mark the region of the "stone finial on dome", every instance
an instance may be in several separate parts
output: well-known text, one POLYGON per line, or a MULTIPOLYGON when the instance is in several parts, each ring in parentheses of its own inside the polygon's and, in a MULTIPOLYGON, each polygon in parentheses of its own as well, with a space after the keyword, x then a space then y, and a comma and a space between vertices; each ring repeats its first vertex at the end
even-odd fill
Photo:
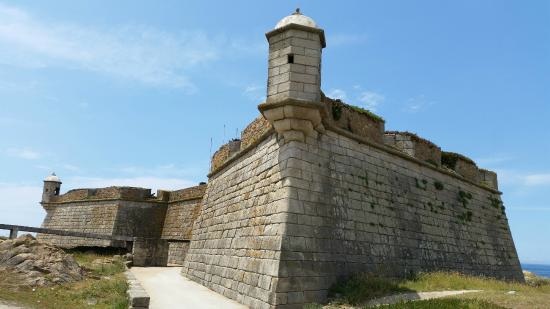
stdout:
POLYGON ((297 8, 295 12, 294 12, 290 15, 285 17, 279 21, 276 25, 274 29, 278 29, 290 24, 296 24, 300 25, 314 28, 318 28, 318 27, 314 20, 311 18, 302 14, 300 11, 300 8, 297 8))

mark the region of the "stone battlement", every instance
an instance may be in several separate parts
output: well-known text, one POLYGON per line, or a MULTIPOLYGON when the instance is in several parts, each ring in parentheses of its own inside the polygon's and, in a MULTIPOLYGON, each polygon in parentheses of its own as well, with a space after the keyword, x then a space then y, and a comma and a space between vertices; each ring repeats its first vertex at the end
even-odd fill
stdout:
MULTIPOLYGON (((496 173, 486 170, 480 170, 474 161, 463 155, 451 152, 443 151, 436 144, 413 133, 405 131, 384 131, 385 125, 385 120, 370 111, 345 103, 339 99, 332 99, 321 93, 321 102, 325 108, 322 118, 325 127, 330 130, 335 128, 348 132, 350 136, 376 144, 389 147, 416 159, 427 163, 442 171, 450 172, 471 182, 493 189, 498 190, 496 173)), ((253 146, 273 128, 264 117, 260 115, 242 131, 240 140, 233 140, 221 146, 212 156, 210 174, 213 175, 233 159, 253 146)))
POLYGON ((122 200, 153 200, 157 199, 151 194, 151 189, 132 187, 110 186, 112 187, 100 188, 88 188, 71 190, 61 195, 51 197, 49 203, 63 203, 79 201, 96 200, 121 199, 122 200))

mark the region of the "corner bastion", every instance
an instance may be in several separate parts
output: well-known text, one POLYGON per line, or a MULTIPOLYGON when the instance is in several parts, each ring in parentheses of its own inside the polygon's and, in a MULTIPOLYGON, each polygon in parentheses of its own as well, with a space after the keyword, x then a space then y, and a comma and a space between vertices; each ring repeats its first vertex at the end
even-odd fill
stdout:
POLYGON ((394 277, 404 277, 417 272, 444 270, 511 280, 524 281, 494 172, 481 169, 470 159, 462 155, 441 150, 437 145, 410 132, 385 132, 384 120, 371 112, 327 97, 320 91, 320 54, 325 44, 323 31, 313 23, 302 24, 285 23, 267 34, 270 46, 267 101, 259 106, 264 119, 258 118, 244 131, 241 139, 226 144, 214 155, 202 207, 195 221, 190 246, 184 262, 183 275, 215 291, 253 308, 300 308, 306 303, 326 301, 327 291, 333 283, 357 273, 365 272, 394 277))

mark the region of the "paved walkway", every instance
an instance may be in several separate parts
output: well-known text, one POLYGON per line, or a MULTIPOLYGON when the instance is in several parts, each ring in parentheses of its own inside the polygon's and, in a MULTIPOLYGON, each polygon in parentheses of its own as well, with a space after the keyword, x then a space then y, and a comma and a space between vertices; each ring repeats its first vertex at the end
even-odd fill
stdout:
POLYGON ((483 290, 456 290, 454 291, 444 291, 422 292, 418 292, 398 294, 375 299, 367 302, 366 306, 376 306, 384 304, 394 304, 403 301, 407 301, 418 300, 439 298, 456 295, 475 292, 480 292, 483 290))
POLYGON ((247 307, 225 297, 207 288, 184 277, 180 273, 182 267, 132 267, 131 271, 150 296, 150 309, 162 309, 171 308, 175 309, 182 308, 205 309, 243 309, 247 307))

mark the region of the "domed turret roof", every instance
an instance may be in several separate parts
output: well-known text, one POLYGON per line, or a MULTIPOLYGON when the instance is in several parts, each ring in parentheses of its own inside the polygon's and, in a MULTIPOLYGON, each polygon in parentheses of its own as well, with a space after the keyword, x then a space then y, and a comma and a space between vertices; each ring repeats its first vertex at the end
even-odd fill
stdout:
POLYGON ((60 178, 55 174, 55 172, 53 173, 49 176, 44 179, 44 181, 55 182, 61 182, 60 178))
POLYGON ((296 24, 310 27, 314 28, 318 28, 317 25, 313 19, 300 13, 300 9, 298 7, 295 12, 290 15, 285 17, 278 22, 275 27, 275 29, 281 28, 287 25, 292 24, 296 24))

